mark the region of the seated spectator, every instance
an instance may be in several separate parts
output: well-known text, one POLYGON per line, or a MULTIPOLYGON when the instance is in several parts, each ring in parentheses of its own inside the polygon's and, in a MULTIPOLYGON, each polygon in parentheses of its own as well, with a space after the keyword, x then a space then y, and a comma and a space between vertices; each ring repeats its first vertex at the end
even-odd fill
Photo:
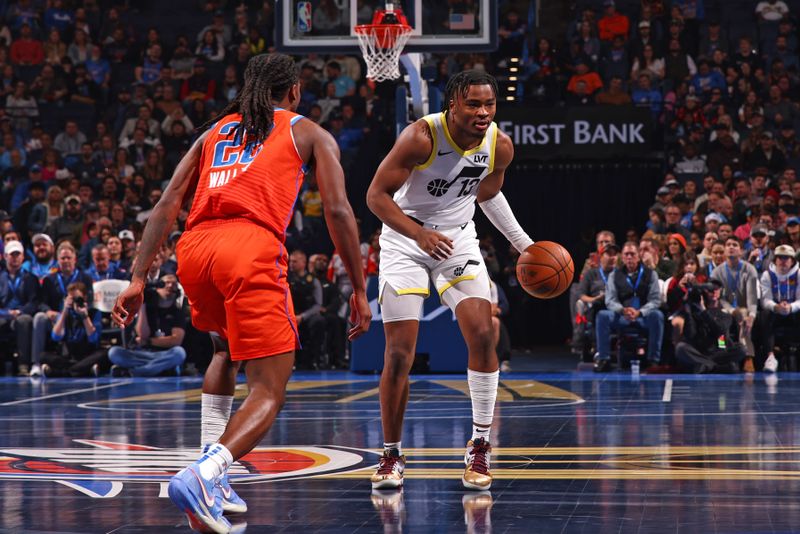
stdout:
POLYGON ((694 143, 687 142, 682 145, 681 150, 682 153, 680 158, 674 165, 673 170, 676 175, 686 175, 695 176, 707 173, 708 169, 705 157, 694 143))
POLYGON ((691 56, 685 52, 679 40, 672 38, 669 42, 668 51, 664 59, 665 65, 665 80, 669 81, 671 87, 678 87, 682 82, 687 81, 698 71, 695 63, 691 56))
POLYGON ((591 71, 589 65, 582 59, 578 59, 576 62, 575 73, 570 79, 567 86, 567 91, 574 94, 577 94, 577 84, 581 82, 585 83, 586 88, 585 93, 591 97, 597 91, 603 87, 602 81, 599 75, 595 72, 591 71))
POLYGON ((31 372, 31 347, 33 316, 38 308, 38 293, 39 285, 35 276, 21 270, 24 258, 24 249, 20 241, 9 241, 4 244, 5 270, 0 271, 0 331, 15 338, 17 350, 19 354, 18 376, 29 376, 31 372))
POLYGON ((152 109, 147 105, 139 105, 137 116, 126 120, 118 138, 119 143, 132 138, 137 127, 141 127, 142 125, 136 126, 140 121, 144 121, 145 130, 147 135, 156 139, 160 137, 160 122, 152 117, 152 109))
POLYGON ((497 57, 501 59, 511 57, 519 57, 522 53, 523 47, 525 40, 527 27, 524 21, 521 20, 518 12, 512 8, 507 11, 505 15, 505 20, 499 25, 498 30, 499 43, 498 44, 497 57))
POLYGON ((635 105, 642 107, 649 107, 655 119, 661 114, 663 98, 661 92, 652 88, 651 76, 646 72, 641 72, 638 76, 638 87, 632 91, 632 100, 635 105))
POLYGON ((674 118, 671 124, 671 129, 676 132, 678 136, 687 135, 693 126, 699 126, 705 129, 707 126, 707 120, 703 111, 699 104, 700 100, 696 95, 687 95, 685 99, 684 105, 679 107, 675 114, 674 118))
POLYGON ((745 348, 738 342, 739 336, 735 321, 721 309, 721 283, 717 280, 712 280, 709 284, 700 286, 688 292, 680 317, 684 322, 682 340, 676 345, 675 353, 678 366, 684 371, 694 373, 734 373, 739 371, 740 364, 745 358, 745 348))
POLYGON ((313 269, 313 274, 322 287, 322 301, 320 312, 326 323, 326 330, 324 349, 327 355, 327 362, 331 368, 348 368, 346 349, 346 320, 348 308, 347 303, 342 296, 336 284, 329 280, 327 275, 329 259, 325 254, 313 254, 309 260, 309 264, 313 269))
POLYGON ((743 163, 743 159, 741 151, 732 134, 737 132, 732 132, 728 126, 722 123, 717 123, 714 127, 714 134, 716 134, 716 138, 709 147, 708 152, 708 168, 710 172, 717 174, 721 173, 722 168, 727 165, 736 170, 741 170, 743 163))
POLYGON ((44 65, 40 73, 33 81, 30 87, 31 94, 33 94, 40 103, 63 103, 69 95, 69 90, 65 80, 51 65, 44 65))
POLYGON ((68 46, 67 55, 71 60, 74 65, 86 63, 91 57, 91 51, 92 45, 86 32, 78 28, 75 32, 73 42, 68 46))
POLYGON ((660 242, 655 237, 651 237, 645 234, 640 241, 639 245, 637 261, 641 261, 645 268, 656 271, 658 278, 662 280, 667 280, 675 273, 675 263, 670 259, 662 255, 660 242))
MULTIPOLYGON (((26 133, 30 131, 34 120, 38 119, 39 113, 37 102, 29 92, 26 84, 22 81, 17 81, 14 85, 14 89, 13 93, 7 95, 5 102, 6 115, 10 118, 13 126, 22 133, 26 133)), ((24 154, 24 150, 20 150, 20 154, 24 154)))
POLYGON ((68 120, 65 124, 64 131, 60 132, 55 138, 53 146, 60 154, 64 159, 72 158, 75 160, 80 157, 82 145, 87 142, 87 138, 85 134, 79 130, 77 122, 73 120, 68 120))
POLYGON ((665 257, 673 262, 676 266, 676 273, 680 272, 679 265, 685 262, 685 255, 688 249, 686 237, 679 233, 673 233, 668 235, 667 249, 665 257))
POLYGON ((600 41, 596 36, 595 29, 592 23, 585 19, 580 25, 579 30, 579 34, 571 44, 570 55, 571 53, 570 61, 574 63, 581 58, 595 66, 599 60, 602 49, 600 41))
POLYGON ((769 229, 766 225, 760 224, 756 224, 751 228, 750 235, 750 239, 744 244, 744 251, 747 256, 747 261, 755 267, 759 275, 766 271, 772 263, 772 251, 770 247, 770 242, 769 229))
POLYGON ((203 33, 202 39, 198 44, 195 50, 195 56, 204 58, 209 61, 214 62, 219 62, 223 60, 225 56, 225 50, 222 40, 222 36, 216 33, 212 30, 208 30, 203 33))
POLYGON ((322 285, 312 274, 307 271, 307 255, 300 250, 295 250, 290 256, 288 281, 290 286, 299 336, 303 347, 297 359, 297 368, 312 369, 323 367, 323 348, 325 329, 325 320, 320 313, 323 300, 322 285))
POLYGON ((34 38, 30 24, 23 22, 19 31, 19 37, 12 43, 9 54, 12 64, 19 66, 33 66, 42 64, 44 60, 44 49, 41 41, 34 38))
POLYGON ((706 32, 701 39, 698 51, 698 57, 712 57, 716 51, 720 51, 726 55, 728 54, 729 48, 727 36, 721 27, 719 21, 713 20, 708 23, 706 32))
POLYGON ((752 328, 756 319, 758 302, 757 298, 758 274, 753 266, 742 260, 743 249, 740 241, 734 237, 729 237, 725 244, 725 252, 726 262, 712 271, 711 279, 721 282, 723 289, 721 300, 722 309, 727 313, 731 314, 739 329, 740 340, 745 346, 746 356, 743 365, 744 372, 755 372, 753 358, 755 354, 755 350, 752 340, 752 328))
POLYGON ((718 89, 721 91, 726 91, 726 83, 724 77, 719 71, 711 69, 709 61, 705 59, 701 59, 698 64, 698 70, 691 79, 691 86, 696 90, 694 94, 702 97, 708 99, 713 89, 718 89))
POLYGON ((200 100, 209 103, 213 105, 216 93, 216 81, 206 73, 205 59, 197 58, 194 64, 194 69, 192 75, 185 79, 182 84, 180 92, 180 98, 185 103, 189 103, 193 101, 200 100))
POLYGON ((164 65, 162 57, 162 48, 160 44, 154 43, 148 47, 141 64, 136 67, 134 73, 136 82, 148 85, 153 85, 160 81, 162 69, 164 65))
POLYGON ((725 241, 732 235, 734 235, 733 230, 733 226, 728 222, 721 222, 717 230, 718 235, 720 240, 725 241))
POLYGON ((599 265, 586 271, 581 277, 578 287, 579 298, 576 304, 576 318, 573 334, 573 351, 581 351, 586 341, 584 337, 585 332, 584 327, 587 323, 594 325, 596 316, 599 311, 605 309, 605 303, 606 285, 616 266, 619 258, 619 247, 610 241, 602 247, 599 265))
POLYGON ((109 368, 106 350, 100 348, 99 342, 102 329, 101 312, 91 308, 88 286, 80 281, 75 281, 66 286, 66 296, 52 327, 51 338, 57 345, 55 352, 45 352, 42 356, 42 375, 49 377, 65 376, 72 377, 79 377, 92 375, 96 377, 109 368))
MULTIPOLYGON (((665 225, 663 231, 658 233, 672 234, 676 234, 684 240, 680 243, 683 249, 680 254, 682 254, 686 250, 690 232, 688 228, 682 224, 682 220, 683 214, 678 206, 674 203, 669 203, 664 207, 665 225)), ((670 256, 674 255, 670 251, 670 256)), ((673 239, 671 235, 669 239, 673 239)), ((670 258, 674 260, 676 258, 670 258)))
POLYGON ((700 269, 697 257, 691 250, 675 259, 676 267, 675 275, 667 281, 666 302, 666 311, 671 321, 673 345, 677 345, 681 338, 685 321, 683 316, 678 313, 682 308, 692 286, 707 282, 707 276, 700 269))
POLYGON ((342 72, 341 65, 336 61, 331 61, 326 65, 327 83, 334 85, 335 89, 334 94, 336 98, 343 98, 347 96, 355 95, 356 85, 354 80, 342 72))
POLYGON ((614 76, 609 80, 608 89, 597 94, 595 100, 597 104, 606 105, 627 105, 632 103, 631 98, 624 89, 623 85, 622 78, 618 76, 614 76))
POLYGON ((613 38, 611 46, 606 49, 602 55, 600 65, 600 71, 604 80, 608 81, 615 76, 622 78, 626 77, 630 71, 631 66, 624 38, 618 35, 613 38))
POLYGON ((764 365, 764 370, 770 372, 776 372, 779 362, 775 355, 775 328, 782 328, 797 342, 800 331, 800 298, 798 268, 795 249, 788 245, 780 245, 775 249, 774 261, 760 277, 761 293, 761 306, 762 310, 759 321, 767 355, 764 365))
POLYGON ((566 95, 565 102, 568 107, 572 107, 589 106, 593 104, 594 100, 591 93, 588 88, 586 81, 580 80, 575 84, 574 91, 570 92, 566 95))
POLYGON ((709 233, 714 240, 710 245, 706 245, 707 239, 704 239, 704 259, 701 260, 703 271, 707 279, 709 279, 714 269, 722 265, 725 261, 725 242, 718 239, 716 232, 707 232, 706 236, 708 239, 709 233), (706 254, 706 247, 708 247, 708 251, 706 254))
POLYGON ((58 265, 54 257, 55 253, 54 243, 52 239, 48 234, 42 233, 34 234, 32 241, 34 259, 25 261, 22 266, 22 270, 32 274, 40 283, 49 275, 57 271, 58 265))
POLYGON ((603 4, 604 12, 603 16, 599 19, 597 23, 599 38, 604 41, 611 41, 617 36, 621 36, 626 40, 628 36, 630 23, 628 18, 624 15, 616 11, 614 0, 604 0, 603 4))
POLYGON ((648 44, 642 48, 641 54, 635 58, 631 69, 630 76, 631 80, 637 80, 642 73, 649 73, 651 81, 655 80, 658 85, 665 75, 664 59, 660 57, 656 57, 654 45, 648 44))
POLYGON ((79 244, 80 235, 83 225, 83 216, 81 202, 80 198, 76 195, 70 195, 65 200, 65 210, 61 216, 51 220, 45 228, 44 233, 52 237, 56 243, 64 240, 69 240, 75 245, 79 244))
POLYGON ((772 133, 766 131, 761 134, 759 144, 745 159, 745 169, 752 170, 763 167, 767 168, 771 172, 776 173, 782 171, 786 166, 786 158, 780 147, 776 146, 774 140, 772 133))
POLYGON ((51 65, 60 65, 61 61, 67 54, 67 45, 61 40, 61 32, 55 28, 48 33, 48 38, 43 44, 44 61, 51 65))
POLYGON ((606 288, 605 301, 606 309, 598 312, 596 320, 596 333, 597 353, 595 365, 595 372, 606 372, 610 370, 610 338, 612 331, 634 324, 648 331, 647 360, 654 364, 659 364, 661 357, 661 348, 665 318, 659 309, 661 301, 658 277, 653 270, 644 266, 639 259, 639 253, 635 242, 626 242, 622 249, 622 267, 613 271, 609 278, 606 288))
POLYGON ((160 279, 160 284, 148 284, 145 290, 144 301, 138 315, 135 330, 137 334, 131 346, 125 348, 118 346, 110 348, 108 356, 113 365, 111 370, 112 376, 123 376, 127 374, 134 376, 154 376, 180 367, 186 359, 186 353, 181 345, 185 334, 185 317, 177 301, 180 291, 177 278, 174 274, 165 274, 160 279))
MULTIPOLYGON (((786 237, 789 245, 793 247, 796 250, 800 250, 800 217, 796 216, 792 216, 787 219, 786 224, 786 237)), ((798 196, 798 200, 800 200, 800 196, 798 196)))
POLYGON ((110 256, 107 245, 99 243, 92 247, 91 252, 92 263, 87 271, 87 273, 93 281, 113 279, 118 279, 122 280, 127 278, 126 273, 121 272, 118 266, 111 263, 110 256))

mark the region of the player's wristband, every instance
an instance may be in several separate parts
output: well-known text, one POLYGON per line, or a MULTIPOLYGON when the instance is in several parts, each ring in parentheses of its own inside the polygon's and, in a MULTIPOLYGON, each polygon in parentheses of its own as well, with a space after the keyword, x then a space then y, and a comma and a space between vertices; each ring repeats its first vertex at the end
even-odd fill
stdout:
POLYGON ((525 250, 534 242, 521 227, 515 217, 507 201, 502 192, 499 192, 496 196, 478 204, 489 220, 521 254, 525 250))

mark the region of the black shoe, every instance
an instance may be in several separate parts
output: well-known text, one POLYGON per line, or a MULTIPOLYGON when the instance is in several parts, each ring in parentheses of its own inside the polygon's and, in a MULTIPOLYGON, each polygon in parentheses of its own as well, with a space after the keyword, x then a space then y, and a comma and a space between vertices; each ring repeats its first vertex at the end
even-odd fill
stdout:
POLYGON ((611 364, 610 360, 604 359, 602 360, 596 360, 594 366, 594 373, 603 373, 611 371, 611 364))

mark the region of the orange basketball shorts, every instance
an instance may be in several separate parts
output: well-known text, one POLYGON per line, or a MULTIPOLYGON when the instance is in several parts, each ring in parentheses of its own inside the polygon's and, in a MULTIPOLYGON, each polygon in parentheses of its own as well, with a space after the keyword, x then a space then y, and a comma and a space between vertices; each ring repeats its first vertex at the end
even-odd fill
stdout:
POLYGON ((176 249, 179 279, 191 306, 192 323, 198 330, 217 333, 228 342, 232 360, 245 360, 287 353, 299 346, 292 301, 287 280, 287 259, 283 245, 271 232, 249 221, 238 219, 203 223, 182 235, 176 249))

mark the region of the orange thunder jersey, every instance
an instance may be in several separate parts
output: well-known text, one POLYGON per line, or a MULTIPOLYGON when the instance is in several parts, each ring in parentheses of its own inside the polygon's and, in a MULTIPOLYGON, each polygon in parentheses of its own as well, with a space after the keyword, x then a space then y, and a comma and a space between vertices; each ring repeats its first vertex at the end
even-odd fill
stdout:
POLYGON ((297 196, 307 170, 296 148, 292 132, 292 125, 304 117, 278 107, 274 114, 274 126, 264 142, 243 144, 234 139, 234 129, 242 119, 240 114, 227 115, 216 123, 204 141, 200 161, 200 175, 193 203, 185 228, 190 230, 205 222, 243 218, 269 230, 282 242, 293 211, 297 196))

